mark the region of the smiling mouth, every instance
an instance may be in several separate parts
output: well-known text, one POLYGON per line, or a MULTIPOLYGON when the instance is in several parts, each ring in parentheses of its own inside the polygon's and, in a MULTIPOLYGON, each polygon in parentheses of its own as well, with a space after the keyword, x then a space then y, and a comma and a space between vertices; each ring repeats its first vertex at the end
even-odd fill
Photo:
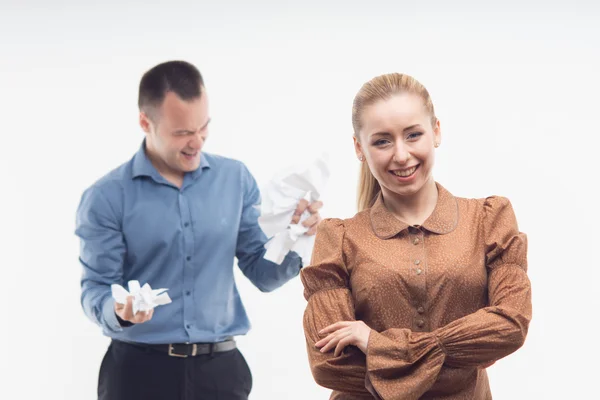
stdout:
POLYGON ((393 174, 394 175, 400 177, 409 177, 415 173, 419 166, 420 165, 417 165, 410 168, 401 170, 393 170, 389 172, 393 174))
POLYGON ((192 158, 190 157, 194 157, 199 153, 197 152, 191 153, 183 152, 182 150, 182 154, 187 157, 192 158))

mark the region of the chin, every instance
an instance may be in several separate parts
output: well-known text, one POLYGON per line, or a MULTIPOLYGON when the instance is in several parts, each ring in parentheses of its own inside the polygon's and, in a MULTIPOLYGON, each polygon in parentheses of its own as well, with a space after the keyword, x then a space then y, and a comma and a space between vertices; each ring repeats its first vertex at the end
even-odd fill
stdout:
POLYGON ((387 189, 392 192, 398 195, 403 196, 411 196, 419 192, 422 188, 424 186, 422 181, 414 182, 410 184, 404 185, 398 184, 397 182, 393 182, 387 185, 387 189))
POLYGON ((178 164, 179 168, 182 172, 191 172, 195 170, 199 167, 200 163, 200 159, 197 159, 192 162, 184 160, 179 160, 178 164))
POLYGON ((197 165, 191 166, 187 166, 182 168, 182 171, 185 172, 192 172, 199 168, 199 163, 195 164, 197 165))

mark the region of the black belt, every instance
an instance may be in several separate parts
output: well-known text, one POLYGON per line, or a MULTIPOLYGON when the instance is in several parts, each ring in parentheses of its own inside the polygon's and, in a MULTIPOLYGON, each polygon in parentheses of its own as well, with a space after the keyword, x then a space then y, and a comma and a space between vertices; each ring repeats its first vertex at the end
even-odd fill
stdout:
POLYGON ((210 354, 217 352, 224 352, 233 350, 237 347, 235 340, 232 338, 221 342, 211 343, 188 343, 166 344, 149 344, 125 342, 132 345, 150 349, 165 353, 173 357, 178 357, 185 358, 190 356, 194 356, 210 354))

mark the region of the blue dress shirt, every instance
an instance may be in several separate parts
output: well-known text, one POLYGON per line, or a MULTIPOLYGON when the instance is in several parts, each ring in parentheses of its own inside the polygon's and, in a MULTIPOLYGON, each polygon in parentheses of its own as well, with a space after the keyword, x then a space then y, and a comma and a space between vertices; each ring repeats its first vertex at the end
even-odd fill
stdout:
POLYGON ((229 336, 242 335, 248 332, 250 324, 234 281, 233 271, 234 257, 238 258, 238 266, 247 278, 263 292, 274 290, 298 274, 301 267, 301 258, 294 252, 289 252, 282 264, 278 265, 264 259, 266 237, 258 225, 260 194, 254 179, 242 162, 202 152, 200 165, 197 170, 185 174, 182 187, 176 187, 161 176, 146 156, 143 145, 131 160, 106 175, 84 192, 77 212, 76 233, 81 242, 80 261, 83 267, 81 303, 87 316, 100 325, 107 336, 124 341, 159 344, 176 343, 217 342, 229 336), (127 288, 127 282, 134 279, 149 284, 154 288, 167 288, 173 303, 155 308, 153 318, 145 323, 122 328, 116 317, 110 284, 117 283, 127 288))

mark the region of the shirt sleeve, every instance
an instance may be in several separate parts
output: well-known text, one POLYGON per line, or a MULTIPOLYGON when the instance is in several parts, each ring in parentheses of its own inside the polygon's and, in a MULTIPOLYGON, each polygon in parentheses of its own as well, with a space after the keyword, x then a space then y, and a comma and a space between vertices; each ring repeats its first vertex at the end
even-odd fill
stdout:
POLYGON ((487 365, 512 353, 523 345, 528 331, 529 323, 532 317, 531 286, 527 274, 527 236, 519 231, 513 209, 508 199, 501 197, 491 197, 485 200, 483 226, 485 241, 486 265, 488 269, 488 284, 489 306, 453 322, 435 331, 446 352, 446 364, 453 367, 463 367, 487 365))
POLYGON ((83 269, 81 281, 81 301, 84 312, 93 321, 107 331, 118 332, 123 330, 114 311, 114 301, 112 297, 110 285, 114 283, 122 284, 123 266, 126 249, 120 224, 120 220, 110 203, 98 187, 93 187, 84 192, 76 216, 76 234, 80 239, 80 255, 79 259, 83 269))
POLYGON ((349 285, 349 277, 345 265, 342 247, 344 232, 343 221, 336 219, 325 219, 319 224, 310 266, 302 270, 301 277, 304 287, 304 296, 308 301, 303 320, 309 362, 314 379, 319 385, 352 395, 370 395, 365 386, 366 371, 365 366, 365 356, 359 349, 353 346, 348 346, 340 356, 334 357, 333 352, 322 353, 314 344, 322 338, 318 332, 327 326, 339 321, 355 321, 354 307, 349 285))
POLYGON ((301 257, 297 253, 290 251, 279 265, 263 258, 266 251, 264 246, 268 239, 258 224, 258 218, 260 214, 259 207, 261 201, 260 192, 255 180, 246 167, 242 165, 242 175, 243 203, 241 213, 241 217, 236 246, 236 256, 238 260, 238 266, 245 276, 261 291, 268 292, 278 288, 298 274, 302 265, 301 257))

